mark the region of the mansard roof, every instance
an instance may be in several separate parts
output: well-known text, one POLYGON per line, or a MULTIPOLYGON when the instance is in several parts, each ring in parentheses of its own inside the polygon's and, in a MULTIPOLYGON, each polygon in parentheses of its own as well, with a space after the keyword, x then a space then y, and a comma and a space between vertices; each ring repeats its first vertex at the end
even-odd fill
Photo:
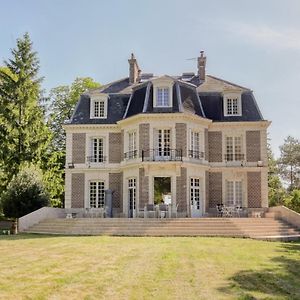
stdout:
POLYGON ((138 114, 149 113, 173 113, 178 112, 194 114, 204 118, 208 118, 215 122, 226 121, 258 121, 263 120, 252 91, 247 88, 210 75, 205 75, 205 81, 200 81, 199 76, 191 73, 184 74, 192 74, 188 77, 183 75, 181 76, 154 76, 151 74, 147 74, 147 78, 131 85, 127 77, 92 90, 81 96, 73 115, 69 123, 74 124, 114 124, 118 121, 138 114), (158 108, 153 106, 153 83, 162 78, 172 80, 173 102, 171 107, 163 107, 158 108), (223 96, 226 91, 238 92, 241 93, 242 109, 242 115, 226 117, 223 111, 223 96), (90 98, 102 94, 107 95, 107 119, 90 119, 90 98))

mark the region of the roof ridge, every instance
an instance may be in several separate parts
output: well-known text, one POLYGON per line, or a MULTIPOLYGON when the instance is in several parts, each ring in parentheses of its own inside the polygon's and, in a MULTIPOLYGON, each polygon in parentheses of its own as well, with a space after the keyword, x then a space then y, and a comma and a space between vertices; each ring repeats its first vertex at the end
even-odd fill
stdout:
POLYGON ((213 79, 221 81, 228 84, 232 85, 236 87, 250 91, 251 91, 251 89, 240 85, 234 83, 223 79, 212 75, 205 75, 213 79))

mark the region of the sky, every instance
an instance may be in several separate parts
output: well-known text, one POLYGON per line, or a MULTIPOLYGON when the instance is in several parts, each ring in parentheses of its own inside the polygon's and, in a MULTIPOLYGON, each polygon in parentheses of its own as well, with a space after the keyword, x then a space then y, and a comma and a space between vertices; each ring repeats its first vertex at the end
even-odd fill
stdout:
POLYGON ((276 156, 280 155, 278 148, 289 134, 300 139, 300 97, 296 89, 300 86, 300 0, 225 0, 196 1, 190 0, 159 0, 122 0, 101 1, 97 0, 0 0, 0 65, 9 58, 11 49, 15 47, 17 39, 28 31, 33 42, 33 46, 40 60, 40 75, 44 77, 43 86, 47 93, 51 88, 61 85, 71 84, 75 78, 88 76, 103 84, 128 76, 128 58, 133 51, 143 72, 158 75, 179 75, 184 72, 197 72, 196 60, 190 59, 199 56, 200 50, 204 50, 207 57, 207 73, 252 89, 262 113, 265 119, 272 121, 269 131, 272 148, 276 156))

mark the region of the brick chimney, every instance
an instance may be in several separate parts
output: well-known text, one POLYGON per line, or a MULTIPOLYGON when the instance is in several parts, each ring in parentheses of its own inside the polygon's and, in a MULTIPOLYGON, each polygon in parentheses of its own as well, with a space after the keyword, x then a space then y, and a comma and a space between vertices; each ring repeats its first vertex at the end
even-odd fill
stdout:
POLYGON ((206 57, 204 55, 204 51, 200 51, 200 57, 198 57, 198 73, 200 80, 205 81, 205 73, 206 61, 206 57))
POLYGON ((132 84, 137 83, 139 80, 140 75, 141 71, 139 68, 137 61, 133 53, 132 52, 131 57, 128 61, 129 63, 129 83, 132 84))

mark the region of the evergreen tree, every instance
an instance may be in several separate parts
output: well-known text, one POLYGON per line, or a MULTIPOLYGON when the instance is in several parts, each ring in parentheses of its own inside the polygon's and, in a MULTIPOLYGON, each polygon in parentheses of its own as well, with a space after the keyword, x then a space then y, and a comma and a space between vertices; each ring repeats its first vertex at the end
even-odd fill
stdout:
POLYGON ((46 148, 49 140, 49 131, 45 125, 44 112, 39 103, 41 92, 40 85, 42 78, 38 77, 39 63, 36 52, 32 50, 32 43, 27 32, 22 38, 18 39, 16 47, 11 51, 12 57, 8 60, 3 62, 5 67, 0 69, 0 140, 1 145, 0 160, 0 167, 4 178, 1 183, 3 189, 11 179, 17 173, 22 162, 30 162, 39 163, 42 155, 46 148))

